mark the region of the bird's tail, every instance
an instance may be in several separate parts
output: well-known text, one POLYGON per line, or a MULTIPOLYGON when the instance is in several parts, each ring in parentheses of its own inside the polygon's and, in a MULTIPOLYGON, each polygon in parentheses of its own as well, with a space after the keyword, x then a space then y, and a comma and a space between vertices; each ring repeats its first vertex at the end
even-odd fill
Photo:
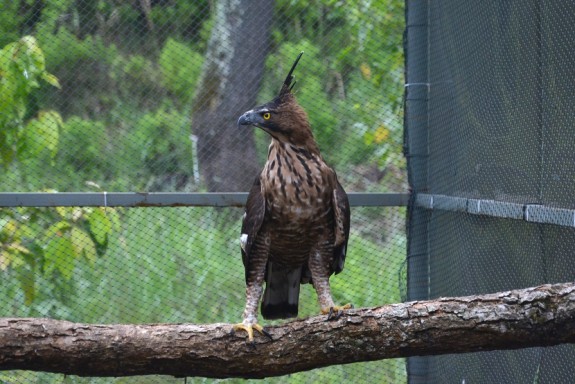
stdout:
POLYGON ((302 271, 302 267, 298 267, 294 269, 290 269, 274 267, 272 262, 268 262, 266 274, 266 284, 261 307, 262 316, 266 319, 281 319, 297 317, 301 275, 302 271))

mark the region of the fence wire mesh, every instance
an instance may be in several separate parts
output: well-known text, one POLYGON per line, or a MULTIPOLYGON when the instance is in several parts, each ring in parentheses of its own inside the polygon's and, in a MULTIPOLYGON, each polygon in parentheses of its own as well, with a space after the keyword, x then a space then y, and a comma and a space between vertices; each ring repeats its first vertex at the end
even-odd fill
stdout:
MULTIPOLYGON (((415 87, 407 106, 410 180, 415 192, 443 200, 442 207, 414 206, 410 216, 409 247, 409 298, 419 299, 487 293, 573 280, 575 275, 573 214, 574 184, 573 86, 575 62, 571 53, 575 45, 572 35, 575 4, 565 1, 444 1, 414 2, 408 6, 408 15, 413 16, 411 34, 419 36, 407 52, 409 82, 415 87), (537 218, 529 216, 529 205, 546 213, 537 218), (479 215, 480 202, 490 206, 479 215), (560 213, 570 215, 571 221, 562 220, 560 213), (556 224, 537 224, 533 219, 556 224), (461 201, 468 203, 462 210, 461 201)), ((575 350, 570 344, 558 347, 439 356, 409 359, 410 383, 569 383, 573 381, 575 350)))
MULTIPOLYGON (((296 97, 309 115, 314 134, 327 162, 334 167, 345 190, 360 192, 405 192, 407 188, 402 126, 404 2, 397 0, 367 1, 222 0, 204 1, 20 0, 0 4, 0 161, 2 166, 0 192, 204 192, 247 191, 265 161, 269 137, 254 129, 239 129, 235 122, 243 112, 274 97, 298 52, 306 51, 296 71, 296 97)), ((2 278, 1 317, 48 317, 86 323, 239 322, 245 301, 243 269, 238 245, 242 208, 171 207, 161 208, 59 207, 0 208, 0 274, 2 278)), ((404 207, 353 207, 350 244, 345 270, 331 279, 336 300, 361 307, 401 301, 405 286, 404 267, 406 248, 404 207)), ((407 381, 404 359, 324 368, 270 380, 274 382, 339 382, 345 380, 394 383, 407 381)), ((113 379, 82 378, 23 371, 0 372, 0 382, 20 383, 69 382, 159 383, 184 381, 166 376, 113 379)), ((304 286, 300 301, 300 317, 318 314, 317 299, 311 286, 304 286)), ((188 377, 187 382, 206 381, 188 377)))

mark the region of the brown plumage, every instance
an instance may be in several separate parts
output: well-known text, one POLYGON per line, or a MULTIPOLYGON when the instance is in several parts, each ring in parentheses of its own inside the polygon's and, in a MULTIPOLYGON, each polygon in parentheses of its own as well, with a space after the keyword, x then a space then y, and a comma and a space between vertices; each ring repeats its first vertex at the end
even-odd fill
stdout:
POLYGON ((302 54, 296 60, 281 89, 280 93, 274 100, 244 113, 238 120, 238 126, 249 125, 258 127, 270 134, 272 138, 268 154, 268 159, 261 173, 256 179, 248 198, 241 233, 242 256, 246 274, 246 306, 243 316, 243 322, 233 327, 248 331, 249 339, 253 341, 253 329, 263 331, 257 323, 257 308, 262 292, 262 285, 265 280, 266 285, 261 308, 263 317, 267 319, 287 318, 297 316, 300 283, 312 283, 318 295, 321 311, 325 313, 337 312, 350 306, 336 307, 331 297, 329 278, 331 274, 338 273, 343 269, 349 232, 350 211, 347 196, 337 179, 335 172, 324 161, 312 133, 307 115, 298 103, 291 91, 293 78, 292 74, 302 54))

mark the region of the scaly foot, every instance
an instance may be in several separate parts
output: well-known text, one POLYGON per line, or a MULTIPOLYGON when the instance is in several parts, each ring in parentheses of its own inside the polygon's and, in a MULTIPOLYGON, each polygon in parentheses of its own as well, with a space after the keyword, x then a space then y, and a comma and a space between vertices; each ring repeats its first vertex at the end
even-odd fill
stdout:
POLYGON ((248 335, 248 343, 254 345, 254 330, 259 332, 267 337, 271 340, 273 340, 272 336, 260 325, 256 323, 252 324, 249 324, 239 323, 232 326, 232 333, 235 333, 235 331, 240 330, 246 331, 248 335))
POLYGON ((340 319, 339 318, 343 315, 343 311, 349 309, 354 308, 352 307, 354 306, 349 303, 342 306, 334 306, 326 308, 321 308, 321 313, 323 314, 328 314, 327 321, 340 319))

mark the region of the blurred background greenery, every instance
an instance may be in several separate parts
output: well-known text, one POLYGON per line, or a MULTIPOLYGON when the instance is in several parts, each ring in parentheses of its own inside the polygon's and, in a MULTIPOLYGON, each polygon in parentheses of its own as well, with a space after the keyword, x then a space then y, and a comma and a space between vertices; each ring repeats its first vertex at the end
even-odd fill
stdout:
MULTIPOLYGON (((231 145, 211 150, 201 133, 193 129, 194 115, 209 110, 211 104, 197 97, 208 84, 214 37, 226 20, 218 10, 226 1, 21 0, 0 4, 0 168, 1 192, 60 191, 138 191, 214 191, 207 180, 209 171, 222 181, 218 190, 247 190, 224 182, 237 173, 251 185, 257 169, 264 164, 269 137, 260 131, 241 132, 242 137, 254 137, 242 145, 254 147, 253 168, 234 168, 234 163, 214 172, 201 163, 216 163, 223 152, 234 150, 231 145)), ((238 322, 245 301, 243 273, 239 249, 240 208, 73 208, 0 208, 0 271, 3 283, 0 317, 47 317, 89 323, 212 322, 238 322)), ((308 113, 324 158, 337 170, 340 181, 348 192, 403 192, 407 191, 402 127, 404 3, 399 0, 306 1, 279 0, 271 4, 268 36, 253 36, 265 40, 260 84, 252 94, 233 88, 232 100, 247 99, 252 106, 276 96, 288 68, 299 51, 306 51, 296 73, 296 96, 308 113)), ((352 231, 345 271, 331 280, 336 301, 353 303, 357 308, 401 301, 404 287, 405 213, 403 207, 352 208, 352 231)), ((398 383, 406 380, 405 361, 393 360, 331 367, 279 378, 273 382, 336 382, 345 380, 398 383)), ((184 381, 165 377, 92 379, 31 372, 0 372, 1 382, 155 383, 184 381)), ((300 317, 318 314, 317 299, 311 286, 304 287, 300 301, 300 317)), ((225 118, 222 123, 213 118, 213 130, 237 130, 234 119, 244 110, 210 111, 225 118)), ((248 23, 263 23, 258 13, 243 16, 248 23)), ((214 381, 189 377, 188 382, 214 381)))

